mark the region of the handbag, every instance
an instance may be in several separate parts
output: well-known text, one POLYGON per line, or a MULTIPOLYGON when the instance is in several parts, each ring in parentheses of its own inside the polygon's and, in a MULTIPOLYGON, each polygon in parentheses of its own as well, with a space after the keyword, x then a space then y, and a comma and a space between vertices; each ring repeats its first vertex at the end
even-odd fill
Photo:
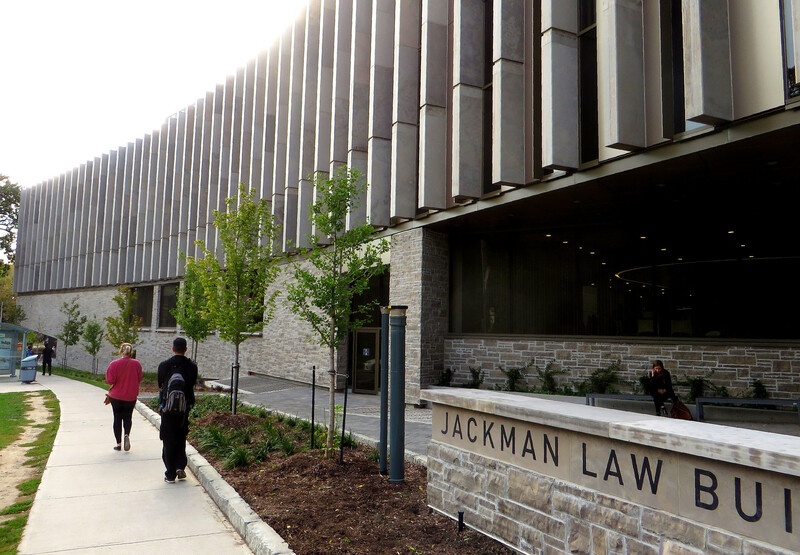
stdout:
POLYGON ((689 409, 683 402, 678 399, 675 399, 670 410, 670 415, 672 418, 688 420, 693 420, 691 413, 689 409))

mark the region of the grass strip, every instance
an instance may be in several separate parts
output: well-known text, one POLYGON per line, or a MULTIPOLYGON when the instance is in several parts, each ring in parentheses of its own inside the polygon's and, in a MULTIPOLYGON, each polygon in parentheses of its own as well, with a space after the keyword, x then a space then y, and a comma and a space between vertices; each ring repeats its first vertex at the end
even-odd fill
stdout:
POLYGON ((0 449, 4 448, 15 441, 21 434, 27 421, 25 414, 28 408, 25 398, 26 393, 0 393, 0 449))

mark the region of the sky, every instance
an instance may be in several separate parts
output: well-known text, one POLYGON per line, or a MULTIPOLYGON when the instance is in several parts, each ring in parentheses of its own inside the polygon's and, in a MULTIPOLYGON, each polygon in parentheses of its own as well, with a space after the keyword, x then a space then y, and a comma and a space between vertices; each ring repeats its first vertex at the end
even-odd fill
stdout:
POLYGON ((144 136, 159 126, 165 118, 191 104, 271 44, 273 38, 300 13, 307 0, 137 0, 131 3, 114 0, 0 0, 0 173, 23 187, 33 186, 68 171, 86 161, 144 136))

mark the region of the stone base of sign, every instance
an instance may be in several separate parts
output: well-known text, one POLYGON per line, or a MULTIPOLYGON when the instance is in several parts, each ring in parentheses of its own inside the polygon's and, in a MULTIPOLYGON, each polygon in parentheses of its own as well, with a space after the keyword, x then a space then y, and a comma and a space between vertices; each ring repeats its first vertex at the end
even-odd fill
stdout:
POLYGON ((491 392, 442 389, 422 391, 422 397, 434 403, 433 438, 428 451, 428 502, 432 508, 456 519, 463 510, 465 524, 525 553, 776 554, 800 551, 800 438, 663 418, 491 392))

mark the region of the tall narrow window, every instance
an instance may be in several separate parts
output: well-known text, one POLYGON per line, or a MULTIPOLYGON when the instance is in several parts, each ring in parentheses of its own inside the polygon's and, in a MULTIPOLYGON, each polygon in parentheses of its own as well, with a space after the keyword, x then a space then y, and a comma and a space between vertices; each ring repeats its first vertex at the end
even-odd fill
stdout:
POLYGON ((135 294, 134 309, 134 313, 138 316, 142 318, 142 327, 150 327, 152 323, 153 293, 153 286, 146 286, 144 287, 135 287, 130 290, 135 294))
POLYGON ((177 322, 172 312, 177 306, 178 283, 172 283, 170 284, 165 284, 160 287, 159 322, 159 328, 172 328, 177 327, 177 322))
POLYGON ((795 38, 793 28, 793 19, 799 15, 793 13, 791 0, 783 0, 781 3, 781 10, 783 25, 783 43, 786 93, 787 100, 788 99, 800 96, 800 85, 797 81, 797 75, 795 49, 795 38))
POLYGON ((585 163, 598 159, 599 154, 598 137, 598 103, 597 80, 597 42, 596 19, 596 5, 595 0, 580 0, 579 9, 579 30, 578 34, 579 48, 579 79, 580 141, 580 162, 585 163))

